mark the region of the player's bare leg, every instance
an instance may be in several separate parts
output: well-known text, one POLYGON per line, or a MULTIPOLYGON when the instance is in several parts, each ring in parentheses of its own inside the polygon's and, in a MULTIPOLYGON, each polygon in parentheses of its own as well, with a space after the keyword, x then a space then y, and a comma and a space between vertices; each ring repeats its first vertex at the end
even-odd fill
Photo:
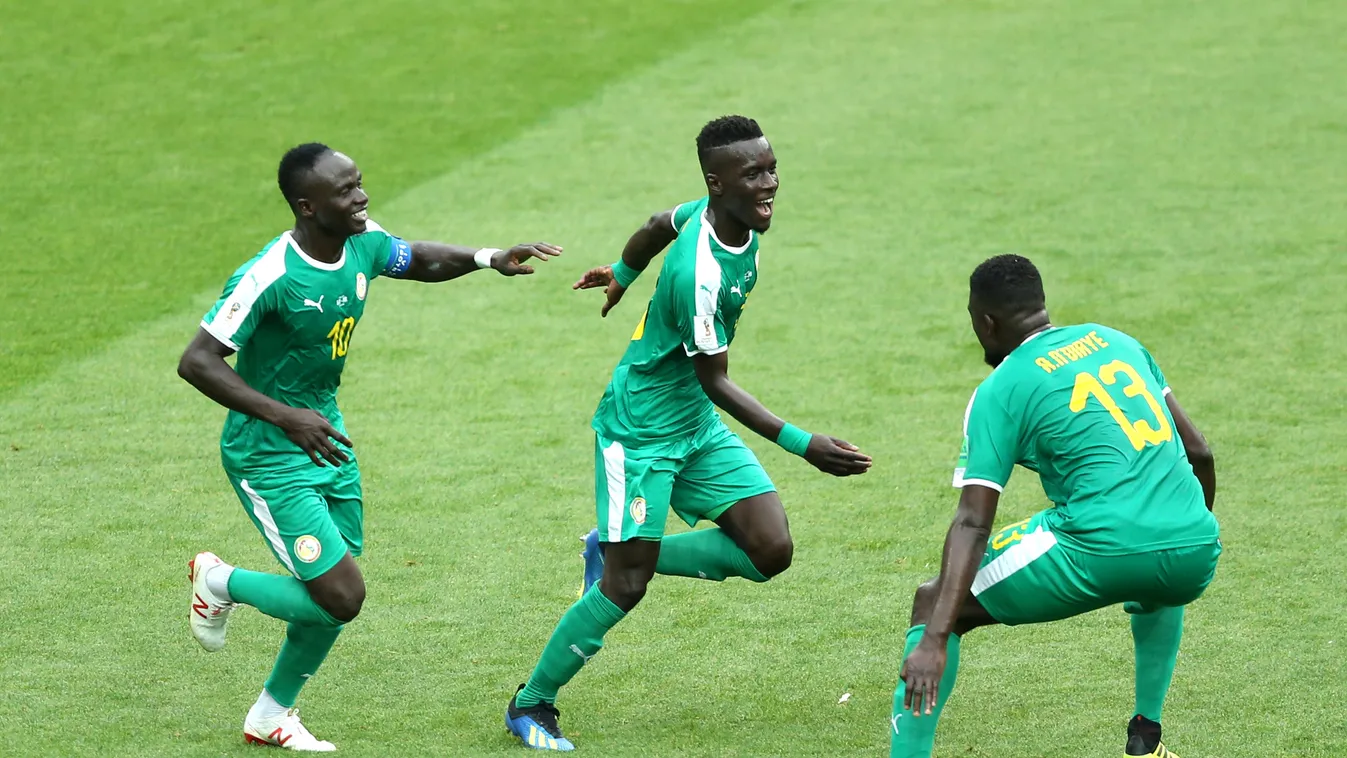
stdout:
POLYGON ((716 519, 716 523, 746 555, 762 576, 769 579, 782 573, 791 565, 793 558, 793 543, 786 514, 778 493, 768 492, 741 500, 716 519))

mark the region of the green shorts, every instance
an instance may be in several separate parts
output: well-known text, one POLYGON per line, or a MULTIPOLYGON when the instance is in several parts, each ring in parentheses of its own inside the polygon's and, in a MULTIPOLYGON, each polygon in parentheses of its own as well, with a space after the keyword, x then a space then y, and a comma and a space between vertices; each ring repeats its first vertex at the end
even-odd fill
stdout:
POLYGON ((304 581, 312 580, 334 567, 348 551, 355 556, 361 555, 363 540, 363 505, 361 479, 356 460, 352 459, 338 468, 310 465, 306 468, 290 468, 273 470, 226 471, 246 511, 280 563, 296 577, 304 581))
POLYGON ((621 542, 634 539, 661 540, 670 508, 691 527, 699 520, 714 520, 740 500, 777 490, 754 454, 718 417, 686 439, 634 449, 596 435, 596 505, 599 537, 602 542, 621 542))
POLYGON ((1006 625, 1047 622, 1070 617, 1122 602, 1129 612, 1146 612, 1165 607, 1186 605, 1201 596, 1213 579, 1221 549, 1219 539, 1208 544, 1132 554, 1107 556, 1081 552, 1063 543, 1042 523, 1047 510, 1028 519, 1008 526, 992 536, 972 588, 974 596, 993 618, 1006 625))

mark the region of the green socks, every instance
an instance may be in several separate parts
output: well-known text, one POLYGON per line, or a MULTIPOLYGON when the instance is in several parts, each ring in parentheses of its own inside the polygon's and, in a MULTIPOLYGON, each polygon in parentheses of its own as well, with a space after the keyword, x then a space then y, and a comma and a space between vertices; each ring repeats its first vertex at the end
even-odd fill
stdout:
MULTIPOLYGON (((306 586, 296 578, 235 568, 229 576, 228 585, 229 594, 235 601, 250 605, 267 615, 298 625, 340 627, 342 623, 329 614, 311 598, 306 586)), ((280 694, 272 692, 278 699, 280 694)))
POLYGON ((1136 714, 1159 723, 1163 704, 1173 676, 1182 633, 1184 606, 1174 607, 1165 607, 1150 613, 1136 613, 1131 616, 1131 624, 1135 654, 1135 696, 1136 714))
POLYGON ((764 582, 768 580, 752 563, 747 554, 734 543, 719 527, 693 531, 665 537, 662 541, 656 570, 658 574, 672 575, 721 581, 729 577, 743 577, 755 582, 764 582))
POLYGON ((567 683, 602 647, 604 635, 624 617, 625 613, 608 599, 595 584, 584 596, 569 608, 558 623, 525 687, 516 697, 516 705, 521 708, 537 705, 540 701, 555 702, 559 688, 567 683))
POLYGON ((302 625, 291 623, 287 630, 287 635, 272 671, 265 684, 265 689, 280 704, 288 708, 293 707, 299 692, 309 678, 315 674, 335 642, 343 627, 335 626, 302 625))
MULTIPOLYGON (((904 709, 905 686, 901 678, 896 689, 892 709, 890 758, 929 758, 933 751, 937 722, 945 704, 953 692, 959 660, 960 636, 951 634, 947 644, 947 663, 939 687, 937 703, 931 714, 923 714, 914 717, 911 711, 904 709)), ((912 627, 908 630, 902 659, 906 660, 907 656, 916 648, 925 630, 925 624, 912 627)))

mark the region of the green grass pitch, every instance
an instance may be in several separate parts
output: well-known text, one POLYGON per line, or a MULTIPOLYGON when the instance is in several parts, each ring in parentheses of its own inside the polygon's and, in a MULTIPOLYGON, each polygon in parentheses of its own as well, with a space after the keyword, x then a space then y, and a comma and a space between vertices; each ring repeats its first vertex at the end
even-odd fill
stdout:
MULTIPOLYGON (((1192 610, 1165 718, 1167 741, 1184 756, 1347 756, 1347 581, 1341 547, 1347 532, 1347 304, 1347 15, 1338 1, 741 0, 308 3, 55 0, 7 7, 0 22, 0 273, 0 755, 248 756, 239 729, 283 635, 281 624, 248 609, 236 615, 225 652, 205 655, 187 634, 185 561, 203 548, 247 567, 278 570, 222 476, 215 447, 223 412, 174 376, 175 360, 229 273, 290 222, 272 177, 278 156, 293 143, 321 138, 361 162, 377 220, 402 236, 499 245, 542 238, 566 245, 566 255, 527 281, 479 275, 443 286, 376 281, 340 398, 366 474, 368 603, 301 700, 309 727, 350 756, 523 755, 501 726, 502 708, 579 586, 578 540, 593 522, 591 414, 654 281, 642 280, 614 316, 600 321, 598 295, 568 290, 582 269, 610 261, 644 217, 700 193, 691 139, 705 119, 737 110, 758 117, 776 146, 783 183, 758 289, 734 349, 734 378, 795 424, 853 440, 876 457, 872 473, 834 481, 762 440, 749 440, 781 489, 798 543, 794 568, 766 586, 657 579, 644 605, 610 635, 605 652, 562 693, 563 725, 586 756, 884 756, 889 709, 913 587, 933 573, 956 497, 948 484, 966 398, 985 372, 964 311, 967 273, 987 254, 1021 251, 1042 266, 1056 322, 1100 321, 1134 334, 1149 347, 1217 453, 1225 553, 1215 585, 1192 610)), ((1045 627, 978 631, 965 642, 959 690, 944 715, 938 756, 1116 756, 1132 701, 1130 634, 1117 609, 1045 627)), ((1043 503, 1033 476, 1019 471, 1003 503, 1001 522, 1023 518, 1043 503)))

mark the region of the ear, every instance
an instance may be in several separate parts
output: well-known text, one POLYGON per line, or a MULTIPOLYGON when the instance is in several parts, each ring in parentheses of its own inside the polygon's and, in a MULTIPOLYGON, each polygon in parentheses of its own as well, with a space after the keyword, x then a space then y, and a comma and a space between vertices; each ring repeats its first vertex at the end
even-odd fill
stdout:
POLYGON ((708 172, 704 174, 704 179, 709 195, 720 196, 723 192, 723 186, 716 174, 708 172))
POLYGON ((304 198, 297 198, 295 202, 297 213, 300 217, 311 218, 315 216, 315 211, 311 202, 304 198))
POLYGON ((976 317, 980 331, 985 335, 989 337, 996 337, 998 334, 1000 323, 993 315, 985 312, 976 317))

